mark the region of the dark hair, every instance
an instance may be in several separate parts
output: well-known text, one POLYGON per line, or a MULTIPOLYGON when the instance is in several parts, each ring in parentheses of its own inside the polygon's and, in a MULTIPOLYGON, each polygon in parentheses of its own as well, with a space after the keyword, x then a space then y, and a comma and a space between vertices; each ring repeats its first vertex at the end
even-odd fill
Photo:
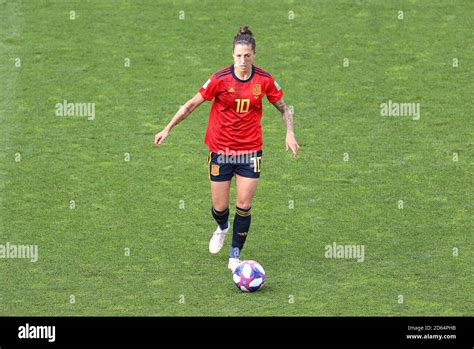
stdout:
POLYGON ((234 49, 236 44, 242 44, 251 45, 252 50, 255 52, 256 46, 255 40, 252 33, 249 28, 248 26, 241 26, 237 34, 234 38, 233 45, 233 51, 234 49))

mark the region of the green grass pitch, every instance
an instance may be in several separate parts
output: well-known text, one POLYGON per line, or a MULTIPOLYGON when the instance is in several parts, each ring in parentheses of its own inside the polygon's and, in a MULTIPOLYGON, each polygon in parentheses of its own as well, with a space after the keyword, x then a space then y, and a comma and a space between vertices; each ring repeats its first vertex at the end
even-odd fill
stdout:
MULTIPOLYGON (((0 244, 38 245, 38 260, 0 258, 0 315, 93 315, 230 316, 234 315, 291 316, 350 316, 473 315, 473 123, 472 119, 473 65, 472 15, 474 8, 472 1, 255 1, 243 3, 235 1, 10 1, 0 0, 0 244), (258 43, 255 64, 271 72, 284 88, 286 102, 294 107, 296 136, 302 148, 296 160, 283 150, 285 130, 278 111, 265 100, 263 123, 265 145, 262 176, 253 207, 252 227, 242 257, 259 261, 267 271, 267 285, 257 293, 245 294, 237 290, 226 267, 230 238, 219 256, 210 256, 207 242, 215 227, 210 212, 210 193, 206 166, 207 148, 203 143, 210 103, 205 103, 175 129, 160 150, 152 146, 153 136, 216 70, 232 63, 231 42, 240 25, 250 25, 258 43), (95 118, 55 115, 55 104, 64 102, 95 103, 95 118), (364 260, 325 257, 327 244, 364 246, 364 260), (382 115, 381 104, 387 102, 420 104, 420 117, 382 115)), ((232 188, 231 209, 236 201, 232 188)))

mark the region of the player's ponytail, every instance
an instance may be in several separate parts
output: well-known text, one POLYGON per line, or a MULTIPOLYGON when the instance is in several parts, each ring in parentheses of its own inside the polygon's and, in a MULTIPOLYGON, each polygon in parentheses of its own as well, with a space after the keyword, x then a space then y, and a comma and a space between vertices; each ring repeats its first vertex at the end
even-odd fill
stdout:
POLYGON ((235 47, 235 45, 240 44, 244 44, 249 45, 251 46, 253 51, 255 52, 256 47, 256 43, 252 33, 249 28, 248 26, 241 26, 237 34, 234 38, 233 45, 233 50, 235 47))

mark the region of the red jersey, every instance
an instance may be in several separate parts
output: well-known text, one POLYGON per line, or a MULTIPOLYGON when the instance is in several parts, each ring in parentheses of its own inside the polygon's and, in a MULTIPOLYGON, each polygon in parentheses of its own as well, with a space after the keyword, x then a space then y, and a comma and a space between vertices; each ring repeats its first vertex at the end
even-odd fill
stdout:
POLYGON ((261 121, 262 115, 262 98, 266 95, 270 103, 274 103, 282 99, 283 93, 280 86, 269 73, 253 65, 250 77, 246 80, 241 80, 235 75, 234 66, 231 65, 213 74, 199 90, 204 99, 209 100, 214 99, 210 112, 205 141, 211 152, 220 153, 231 151, 236 151, 243 153, 261 150, 263 145, 261 121))

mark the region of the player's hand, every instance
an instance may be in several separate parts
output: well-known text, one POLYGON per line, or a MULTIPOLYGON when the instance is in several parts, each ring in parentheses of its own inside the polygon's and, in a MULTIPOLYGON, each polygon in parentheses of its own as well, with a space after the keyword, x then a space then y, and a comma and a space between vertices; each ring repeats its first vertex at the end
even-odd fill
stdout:
POLYGON ((154 146, 159 147, 168 136, 169 135, 169 131, 166 129, 163 130, 155 135, 154 144, 154 146))
POLYGON ((300 147, 297 142, 293 133, 287 133, 286 138, 286 150, 287 152, 290 148, 292 152, 292 157, 296 158, 298 152, 300 147))

